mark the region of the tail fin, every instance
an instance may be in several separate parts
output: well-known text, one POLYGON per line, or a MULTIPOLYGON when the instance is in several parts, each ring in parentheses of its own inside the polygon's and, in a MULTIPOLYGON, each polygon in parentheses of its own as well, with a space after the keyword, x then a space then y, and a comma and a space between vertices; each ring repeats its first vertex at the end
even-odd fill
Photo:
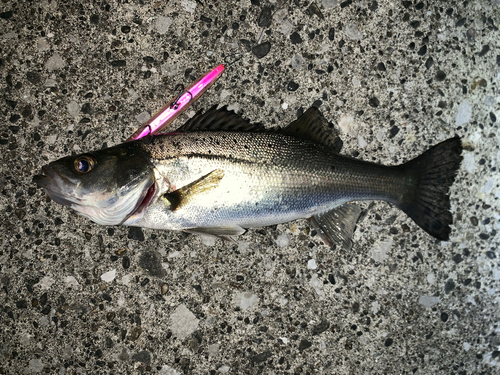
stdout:
POLYGON ((409 190, 397 205, 423 229, 431 235, 441 240, 448 240, 451 229, 452 217, 450 212, 449 189, 454 180, 462 158, 461 154, 462 148, 460 137, 453 137, 434 146, 418 157, 400 166, 403 170, 404 174, 414 181, 412 184, 414 188, 409 190))

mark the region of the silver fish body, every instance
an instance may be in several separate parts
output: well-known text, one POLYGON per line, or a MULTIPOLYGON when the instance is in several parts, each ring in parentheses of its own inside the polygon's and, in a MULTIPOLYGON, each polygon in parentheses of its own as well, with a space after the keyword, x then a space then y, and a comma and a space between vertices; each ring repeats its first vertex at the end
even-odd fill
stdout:
POLYGON ((151 143, 142 145, 152 156, 151 163, 170 184, 170 191, 174 191, 216 171, 220 171, 223 175, 217 186, 202 191, 180 207, 172 211, 170 197, 164 195, 149 208, 143 217, 135 221, 127 221, 123 224, 159 229, 182 230, 204 227, 212 228, 234 226, 245 228, 266 226, 309 217, 319 213, 328 211, 346 202, 369 199, 398 200, 411 184, 407 176, 397 169, 364 162, 341 156, 328 147, 311 141, 275 133, 198 132, 194 133, 181 133, 155 137, 151 143))
POLYGON ((57 203, 69 205, 78 212, 100 224, 119 224, 157 229, 180 230, 230 237, 243 233, 246 229, 282 223, 308 217, 328 244, 342 242, 348 245, 360 209, 346 203, 361 200, 383 200, 394 204, 405 212, 421 227, 436 238, 448 239, 451 219, 448 191, 460 164, 462 147, 459 138, 452 138, 432 148, 417 158, 399 166, 384 166, 340 155, 336 137, 328 123, 317 109, 311 108, 300 118, 280 131, 267 131, 226 110, 213 108, 207 112, 200 113, 174 133, 155 136, 94 152, 61 159, 44 167, 45 175, 36 177, 37 181, 57 203))

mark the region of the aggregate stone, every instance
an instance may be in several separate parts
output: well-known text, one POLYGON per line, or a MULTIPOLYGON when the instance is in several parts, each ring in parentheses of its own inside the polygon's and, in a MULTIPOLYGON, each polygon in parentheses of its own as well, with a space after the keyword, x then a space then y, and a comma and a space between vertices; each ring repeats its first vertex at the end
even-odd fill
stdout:
POLYGON ((330 323, 327 320, 323 319, 322 321, 313 327, 311 332, 312 332, 313 335, 318 335, 324 332, 330 327, 330 323))
POLYGON ((295 91, 299 88, 299 84, 293 81, 289 81, 287 85, 287 90, 290 91, 295 91))
POLYGON ((462 101, 458 107, 455 122, 456 125, 461 125, 465 124, 469 122, 472 116, 472 108, 468 100, 466 99, 462 101))
MULTIPOLYGON (((162 258, 160 254, 154 250, 146 249, 139 255, 139 259, 138 264, 147 274, 157 277, 161 277, 166 275, 166 271, 162 267, 162 258)), ((124 256, 122 263, 123 268, 127 270, 130 266, 130 260, 128 256, 124 256)))
POLYGON ((309 341, 305 339, 304 339, 300 341, 299 347, 299 351, 303 351, 311 347, 312 345, 313 344, 309 341))
POLYGON ((179 305, 171 316, 171 324, 170 326, 174 335, 175 335, 181 340, 188 336, 192 333, 195 332, 198 327, 199 321, 191 311, 184 305, 179 305))
POLYGON ((144 350, 133 355, 132 358, 133 361, 140 362, 148 364, 151 363, 151 354, 149 351, 145 350, 144 350))
POLYGON ((498 0, 457 2, 346 0, 296 1, 206 1, 184 0, 166 2, 82 1, 3 1, 0 11, 0 116, 0 320, 1 374, 139 373, 179 374, 335 373, 344 374, 499 374, 498 303, 499 257, 498 112, 498 0), (449 242, 432 239, 395 206, 380 202, 356 202, 363 208, 350 250, 326 246, 305 220, 249 230, 234 243, 178 232, 99 225, 48 199, 32 180, 44 164, 62 157, 119 144, 178 93, 177 84, 187 87, 202 73, 224 62, 226 69, 218 81, 165 131, 173 131, 197 111, 216 105, 230 105, 252 122, 261 122, 269 131, 284 127, 313 105, 319 106, 333 132, 340 128, 340 153, 377 164, 396 165, 408 161, 445 138, 460 135, 466 152, 449 196, 453 223, 449 242))
POLYGON ((135 227, 130 227, 128 233, 128 238, 138 241, 142 241, 141 242, 145 240, 144 233, 142 229, 143 228, 135 227))
POLYGON ((254 55, 258 58, 262 58, 266 56, 269 52, 271 49, 271 43, 267 41, 265 42, 257 45, 251 48, 254 55))
POLYGON ((272 11, 271 7, 267 6, 262 7, 262 8, 257 21, 258 26, 263 27, 267 27, 271 26, 272 16, 272 11))
POLYGON ((301 44, 303 41, 299 33, 298 32, 294 32, 294 33, 290 35, 290 39, 292 44, 301 44))

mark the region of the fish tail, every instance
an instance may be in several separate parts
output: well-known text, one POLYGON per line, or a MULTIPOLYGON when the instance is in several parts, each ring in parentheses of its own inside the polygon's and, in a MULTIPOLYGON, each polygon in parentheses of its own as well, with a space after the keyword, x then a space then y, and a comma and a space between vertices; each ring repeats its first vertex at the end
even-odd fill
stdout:
POLYGON ((452 217, 450 209, 449 189, 455 178, 462 159, 462 144, 458 136, 444 141, 434 146, 416 158, 398 167, 402 169, 408 187, 396 205, 401 209, 423 229, 431 235, 440 240, 448 240, 451 231, 452 217))

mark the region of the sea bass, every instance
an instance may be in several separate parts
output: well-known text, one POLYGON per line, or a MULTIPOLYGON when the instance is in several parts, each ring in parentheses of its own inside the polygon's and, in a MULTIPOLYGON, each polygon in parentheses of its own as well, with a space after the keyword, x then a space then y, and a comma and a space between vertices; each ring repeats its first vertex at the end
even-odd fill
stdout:
POLYGON ((383 200, 400 208, 424 230, 439 240, 448 240, 452 221, 448 192, 460 165, 462 146, 459 137, 449 139, 431 148, 417 158, 397 166, 385 166, 344 156, 339 153, 342 143, 333 128, 316 107, 312 107, 297 120, 281 130, 266 130, 262 125, 250 123, 226 108, 212 107, 208 112, 197 114, 175 132, 152 136, 101 150, 63 158, 42 167, 43 175, 35 176, 35 180, 55 202, 69 207, 98 224, 135 226, 155 229, 176 230, 208 234, 228 238, 244 233, 246 229, 283 223, 307 217, 327 244, 348 246, 361 208, 348 202, 364 200, 383 200))

